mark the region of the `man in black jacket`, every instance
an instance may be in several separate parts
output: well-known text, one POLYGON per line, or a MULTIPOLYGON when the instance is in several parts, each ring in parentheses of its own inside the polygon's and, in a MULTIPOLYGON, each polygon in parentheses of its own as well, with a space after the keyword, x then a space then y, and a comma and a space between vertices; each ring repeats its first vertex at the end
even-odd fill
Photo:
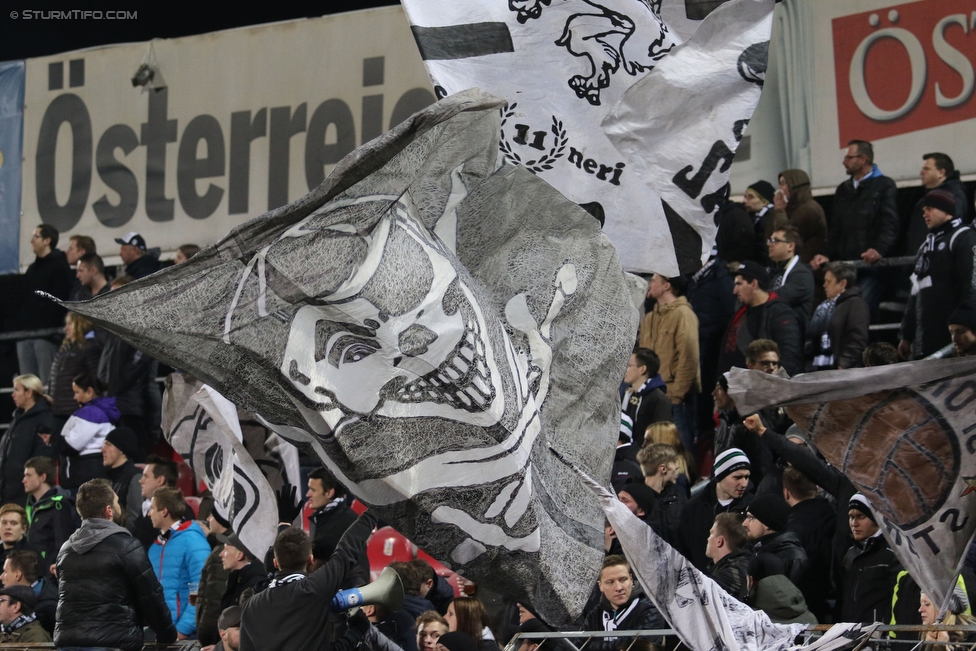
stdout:
MULTIPOLYGON (((604 561, 598 580, 598 586, 602 596, 598 605, 586 615, 584 627, 585 631, 648 630, 669 628, 667 622, 647 596, 635 587, 631 570, 628 562, 623 556, 609 555, 604 561)), ((592 639, 586 646, 599 651, 608 651, 617 648, 618 639, 610 637, 592 639)))
POLYGON ((707 540, 705 555, 711 560, 707 573, 721 588, 740 601, 745 603, 749 594, 747 575, 748 566, 753 554, 747 548, 747 538, 742 515, 735 513, 721 513, 716 516, 707 540))
POLYGON ((808 557, 797 536, 787 530, 790 508, 788 504, 782 496, 774 494, 759 495, 749 504, 744 523, 754 556, 769 554, 776 556, 783 563, 784 573, 793 584, 798 586, 802 583, 808 564, 808 557))
MULTIPOLYGON (((255 594, 242 608, 240 651, 317 651, 330 649, 331 627, 328 615, 330 602, 342 585, 344 577, 354 570, 368 538, 376 524, 376 518, 367 511, 345 531, 334 552, 324 565, 310 574, 305 573, 311 561, 312 544, 300 528, 291 527, 278 534, 274 544, 274 564, 278 571, 267 589, 255 594)), ((350 627, 344 635, 331 642, 331 649, 348 650, 356 646, 369 626, 368 619, 350 617, 350 627)))
MULTIPOLYGON (((872 265, 891 253, 898 237, 899 221, 897 210, 897 189, 894 180, 883 175, 873 160, 873 146, 869 141, 851 140, 842 164, 850 178, 837 187, 829 222, 825 255, 817 255, 810 262, 814 270, 829 260, 861 260, 872 265)), ((876 316, 884 284, 883 269, 865 268, 859 270, 858 279, 864 298, 871 308, 873 320, 876 316)))
POLYGON ((857 623, 888 622, 891 614, 892 595, 898 575, 902 567, 880 530, 868 501, 861 493, 855 493, 848 505, 849 523, 854 542, 843 559, 844 574, 840 596, 840 621, 857 623))
POLYGON ((107 477, 111 482, 126 515, 125 523, 134 522, 142 515, 141 477, 142 472, 131 459, 140 454, 137 434, 131 429, 121 425, 108 433, 101 450, 107 477))
MULTIPOLYGON (((319 467, 309 474, 307 497, 309 506, 316 510, 309 516, 313 555, 316 568, 330 559, 344 533, 357 519, 355 512, 345 503, 346 495, 345 487, 331 475, 327 469, 319 467)), ((355 587, 369 582, 370 574, 368 559, 364 550, 355 569, 342 587, 355 587)))
POLYGON ((248 588, 256 589, 267 580, 268 575, 262 562, 246 548, 244 544, 234 532, 228 531, 223 534, 217 534, 216 539, 225 545, 220 553, 223 569, 230 572, 221 602, 221 611, 232 606, 239 605, 241 595, 248 588))
MULTIPOLYGON (((678 529, 683 508, 687 501, 686 491, 675 484, 680 472, 677 451, 672 445, 656 443, 645 446, 639 453, 638 457, 644 477, 644 485, 636 489, 626 485, 623 490, 630 490, 632 497, 642 497, 641 490, 646 494, 643 520, 663 539, 671 545, 676 547, 678 540, 678 529), (638 490, 638 495, 633 495, 634 490, 638 490)), ((623 501, 623 491, 619 492, 623 501)))
POLYGON ((938 189, 930 191, 922 200, 924 220, 930 232, 918 250, 912 280, 912 294, 900 329, 898 351, 902 359, 925 358, 951 342, 947 328, 949 316, 958 305, 973 300, 973 280, 976 261, 976 232, 954 215, 960 207, 956 205, 952 193, 938 189))
POLYGON ((775 293, 770 291, 770 278, 765 268, 753 262, 745 262, 736 270, 734 290, 742 305, 733 317, 727 329, 719 359, 718 374, 724 373, 734 366, 746 367, 746 352, 750 343, 757 339, 770 339, 780 347, 780 363, 791 376, 803 371, 802 340, 802 329, 792 308, 775 293))
MULTIPOLYGON (((934 152, 923 155, 923 164, 920 175, 925 193, 936 188, 950 192, 953 196, 957 209, 956 217, 960 218, 963 224, 969 225, 973 221, 965 187, 951 158, 943 153, 934 152)), ((906 241, 904 255, 914 255, 929 233, 923 218, 923 203, 920 199, 913 208, 908 218, 906 241)))
POLYGON ((59 486, 53 486, 57 473, 53 460, 47 457, 34 457, 25 463, 23 484, 28 494, 25 510, 28 518, 27 540, 38 550, 42 567, 47 568, 53 563, 61 547, 78 526, 77 516, 70 494, 59 486))
MULTIPOLYGON (((796 535, 807 554, 809 569, 832 568, 832 541, 834 534, 836 511, 830 502, 819 495, 815 484, 799 470, 791 466, 783 469, 782 478, 784 499, 791 506, 786 529, 796 535)), ((827 602, 834 597, 834 584, 831 576, 825 572, 808 571, 803 581, 796 585, 803 593, 809 609, 822 622, 828 621, 830 610, 827 602)))
POLYGON ((130 232, 122 238, 115 238, 115 242, 120 244, 120 256, 125 266, 125 274, 136 280, 158 271, 161 267, 158 257, 148 253, 146 243, 143 237, 138 232, 130 232))
MULTIPOLYGON (((57 249, 59 231, 49 224, 41 224, 34 231, 31 238, 31 245, 36 258, 22 277, 22 295, 19 299, 20 315, 19 326, 22 331, 62 327, 66 310, 56 303, 37 295, 35 291, 42 291, 62 300, 68 300, 73 284, 73 274, 63 251, 57 249)), ((18 341, 16 346, 20 373, 37 375, 44 386, 48 384, 49 375, 60 337, 27 339, 18 341)))
POLYGON ((58 555, 57 570, 60 591, 54 640, 57 647, 107 647, 133 651, 142 650, 144 643, 143 626, 149 626, 156 634, 158 641, 167 644, 176 641, 176 632, 162 590, 143 547, 129 532, 114 522, 121 516, 121 508, 108 480, 95 478, 79 487, 76 504, 83 521, 81 527, 71 536, 58 555))
POLYGON ((744 512, 754 497, 748 491, 751 465, 749 458, 740 448, 729 448, 716 456, 713 469, 713 477, 704 489, 689 500, 682 511, 678 550, 700 570, 705 571, 710 561, 705 554, 707 539, 716 515, 725 512, 744 512))
POLYGON ((654 350, 639 347, 634 349, 625 372, 624 381, 619 390, 621 401, 622 414, 628 417, 632 425, 632 446, 638 451, 643 445, 647 426, 655 422, 670 421, 672 417, 671 403, 666 394, 666 385, 659 373, 661 362, 654 350))

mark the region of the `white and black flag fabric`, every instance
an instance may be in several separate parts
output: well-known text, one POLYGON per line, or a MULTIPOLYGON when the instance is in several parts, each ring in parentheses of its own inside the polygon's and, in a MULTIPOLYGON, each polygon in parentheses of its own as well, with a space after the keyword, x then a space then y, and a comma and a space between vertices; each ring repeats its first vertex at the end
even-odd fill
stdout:
POLYGON ((730 394, 740 413, 748 414, 770 406, 782 406, 832 465, 844 473, 873 506, 877 521, 895 554, 934 603, 941 604, 952 592, 957 574, 976 530, 976 358, 966 357, 904 363, 872 368, 817 372, 787 379, 754 371, 734 369, 728 374, 730 394))
POLYGON ((583 472, 579 472, 580 478, 596 495, 640 585, 686 646, 696 651, 842 651, 846 649, 861 648, 879 624, 840 623, 834 625, 820 638, 807 646, 794 645, 794 640, 807 626, 803 624, 780 624, 772 622, 765 612, 753 609, 730 595, 654 532, 652 528, 636 516, 615 496, 583 472))
POLYGON ((765 74, 774 0, 695 1, 691 0, 541 0, 402 0, 427 69, 439 97, 475 87, 505 98, 500 129, 500 145, 504 160, 536 173, 596 217, 618 249, 624 268, 638 272, 657 272, 669 276, 696 271, 711 250, 717 228, 714 215, 729 191, 729 166, 760 95, 765 74))
POLYGON ((175 373, 169 376, 163 402, 161 425, 166 439, 177 453, 190 464, 197 478, 204 482, 242 542, 256 558, 262 558, 273 543, 278 519, 276 497, 263 470, 280 479, 282 475, 281 464, 273 471, 269 462, 259 466, 251 454, 265 448, 264 440, 258 447, 257 433, 252 431, 250 451, 245 445, 241 416, 247 421, 247 414, 239 412, 238 408, 212 388, 198 381, 187 382, 183 374, 175 373))
POLYGON ((534 604, 549 621, 566 622, 579 615, 602 559, 603 514, 589 490, 571 479, 572 470, 554 460, 552 448, 608 482, 619 421, 618 384, 633 344, 644 283, 624 273, 615 249, 591 216, 523 167, 497 165, 500 99, 471 90, 442 100, 344 158, 322 185, 298 201, 250 221, 188 261, 87 302, 69 306, 157 358, 193 374, 290 441, 307 443, 350 491, 413 542, 478 583, 534 604))

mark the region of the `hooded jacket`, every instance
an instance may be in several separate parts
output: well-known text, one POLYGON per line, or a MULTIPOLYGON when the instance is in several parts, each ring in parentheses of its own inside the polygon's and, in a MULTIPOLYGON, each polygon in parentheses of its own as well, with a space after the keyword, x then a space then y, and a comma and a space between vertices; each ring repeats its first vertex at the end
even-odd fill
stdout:
POLYGON ((108 520, 93 518, 84 521, 58 553, 57 570, 60 591, 54 640, 58 647, 73 646, 111 647, 135 651, 141 650, 144 644, 143 627, 148 625, 163 643, 175 642, 176 632, 159 583, 142 546, 127 530, 108 520))
POLYGON ((68 492, 58 485, 48 490, 38 501, 30 494, 27 498, 26 509, 29 526, 27 537, 29 541, 40 553, 41 566, 46 567, 55 559, 62 545, 77 528, 79 524, 74 501, 68 492))
POLYGON ((25 462, 35 456, 53 456, 53 450, 43 442, 37 433, 38 427, 44 426, 51 430, 54 426, 54 416, 49 404, 44 398, 38 398, 33 407, 25 411, 19 408, 14 410, 12 420, 6 434, 0 440, 0 504, 15 503, 22 506, 26 503, 26 495, 22 482, 25 462))
POLYGON ((698 334, 699 322, 686 296, 679 296, 672 302, 667 304, 657 303, 652 311, 645 316, 640 328, 639 345, 655 351, 661 362, 659 373, 667 386, 667 392, 672 404, 681 404, 689 393, 701 393, 701 382, 699 364, 699 345, 698 334))
POLYGON ((774 623, 783 624, 801 623, 815 626, 819 623, 817 617, 807 609, 805 600, 799 589, 784 575, 772 575, 759 580, 755 586, 752 601, 754 610, 761 610, 767 614, 774 623))
POLYGON ((196 632, 196 614, 195 607, 189 603, 188 582, 199 582, 205 562, 211 551, 203 530, 194 521, 184 521, 152 544, 148 553, 150 562, 163 589, 166 602, 174 621, 178 632, 184 635, 190 635, 196 632))
POLYGON ((789 189, 790 198, 785 210, 776 210, 774 229, 784 228, 788 225, 797 230, 802 240, 802 247, 798 247, 797 253, 803 263, 808 264, 813 257, 825 251, 828 230, 824 210, 813 197, 809 177, 805 171, 798 169, 788 169, 780 174, 789 189))

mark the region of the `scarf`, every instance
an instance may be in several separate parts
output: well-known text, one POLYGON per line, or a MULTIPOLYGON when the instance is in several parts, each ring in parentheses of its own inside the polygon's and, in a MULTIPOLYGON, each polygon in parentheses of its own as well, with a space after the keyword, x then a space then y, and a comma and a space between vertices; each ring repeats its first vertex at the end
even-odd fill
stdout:
POLYGON ((36 613, 32 613, 29 615, 21 615, 17 618, 8 624, 0 624, 0 632, 7 634, 12 633, 36 619, 36 613))

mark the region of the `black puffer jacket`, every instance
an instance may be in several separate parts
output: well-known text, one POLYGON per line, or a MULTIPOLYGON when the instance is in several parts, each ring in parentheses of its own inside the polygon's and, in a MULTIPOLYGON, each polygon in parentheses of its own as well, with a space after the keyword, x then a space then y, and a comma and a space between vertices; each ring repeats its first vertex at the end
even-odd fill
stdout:
POLYGON ((24 506, 26 502, 26 494, 22 483, 25 461, 36 456, 53 456, 53 451, 37 434, 38 427, 44 426, 53 431, 54 423, 54 416, 49 404, 43 399, 38 399, 32 407, 26 411, 19 409, 15 409, 9 429, 0 442, 0 504, 13 503, 24 506))
POLYGON ((93 336, 80 342, 64 342, 55 355, 52 365, 49 382, 50 394, 53 399, 52 409, 55 415, 66 418, 73 414, 78 408, 78 403, 75 399, 72 387, 73 379, 82 373, 97 374, 99 360, 101 355, 101 349, 93 336))
POLYGON ((897 190, 895 182, 891 178, 881 175, 876 166, 871 177, 862 179, 856 189, 851 178, 839 185, 834 196, 833 208, 828 225, 827 257, 832 260, 858 260, 863 252, 873 247, 882 256, 888 256, 897 240, 899 221, 897 206, 897 190))
POLYGON ((776 532, 763 537, 756 541, 753 547, 754 555, 772 554, 782 561, 784 566, 784 573, 794 585, 799 585, 803 580, 808 563, 808 556, 797 536, 791 532, 776 532))
POLYGON ((54 638, 57 647, 74 646, 112 647, 127 650, 142 650, 144 643, 143 626, 150 626, 162 643, 170 643, 176 640, 176 630, 165 601, 162 587, 156 577, 144 548, 127 530, 107 520, 93 518, 84 521, 58 553, 57 570, 60 591, 54 638))

